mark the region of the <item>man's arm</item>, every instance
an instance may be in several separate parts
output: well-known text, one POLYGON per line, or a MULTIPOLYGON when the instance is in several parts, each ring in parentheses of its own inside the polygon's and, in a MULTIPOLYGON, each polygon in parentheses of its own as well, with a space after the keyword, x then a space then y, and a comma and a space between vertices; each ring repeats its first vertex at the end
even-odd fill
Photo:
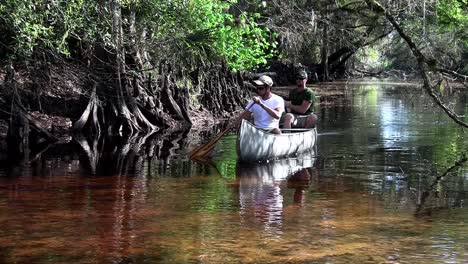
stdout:
POLYGON ((312 106, 314 101, 315 101, 315 95, 311 89, 306 88, 304 92, 306 93, 303 97, 302 103, 299 105, 294 105, 289 101, 285 102, 285 107, 291 112, 295 113, 302 114, 306 113, 308 109, 312 106))
POLYGON ((285 101, 285 107, 290 109, 291 112, 299 113, 300 114, 304 114, 309 108, 312 104, 312 102, 305 100, 304 99, 301 105, 294 105, 289 101, 285 101))
POLYGON ((234 124, 237 128, 240 126, 241 122, 243 119, 250 120, 252 115, 252 113, 248 110, 243 111, 240 115, 239 115, 234 124))
POLYGON ((257 104, 262 108, 271 116, 276 119, 280 119, 281 115, 282 111, 283 113, 283 109, 282 107, 278 107, 274 109, 272 109, 266 105, 264 104, 260 101, 261 102, 257 104))

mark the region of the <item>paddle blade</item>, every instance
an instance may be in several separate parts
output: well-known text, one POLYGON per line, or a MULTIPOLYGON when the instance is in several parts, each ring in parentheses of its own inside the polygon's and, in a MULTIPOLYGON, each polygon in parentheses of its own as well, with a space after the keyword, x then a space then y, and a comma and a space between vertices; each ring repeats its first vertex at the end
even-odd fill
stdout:
POLYGON ((198 160, 202 160, 206 158, 213 149, 218 141, 229 131, 230 127, 219 133, 211 140, 207 143, 198 147, 197 147, 190 152, 190 159, 198 160))

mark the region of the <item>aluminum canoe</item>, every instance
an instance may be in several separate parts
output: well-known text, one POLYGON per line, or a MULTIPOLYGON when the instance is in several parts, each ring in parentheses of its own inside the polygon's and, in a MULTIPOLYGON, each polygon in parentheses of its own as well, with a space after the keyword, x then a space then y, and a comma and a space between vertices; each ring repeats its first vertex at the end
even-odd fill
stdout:
POLYGON ((251 123, 243 119, 239 132, 237 140, 237 150, 239 160, 248 162, 263 161, 295 156, 307 152, 312 152, 316 142, 317 136, 317 132, 316 128, 308 129, 300 129, 282 130, 283 133, 279 135, 270 133, 256 127, 251 123))

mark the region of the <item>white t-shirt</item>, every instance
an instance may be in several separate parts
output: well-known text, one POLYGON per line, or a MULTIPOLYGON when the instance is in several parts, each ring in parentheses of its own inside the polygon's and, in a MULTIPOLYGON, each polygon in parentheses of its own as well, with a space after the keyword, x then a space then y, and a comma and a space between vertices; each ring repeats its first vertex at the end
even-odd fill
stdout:
MULTIPOLYGON (((253 102, 251 99, 247 104, 246 109, 253 113, 254 123, 257 127, 264 129, 270 129, 279 127, 279 119, 276 119, 269 115, 268 112, 257 104, 254 104, 249 110, 249 108, 253 102)), ((266 100, 260 98, 263 103, 264 104, 274 110, 280 106, 282 110, 279 114, 280 118, 283 110, 284 112, 284 102, 283 98, 277 95, 273 94, 270 98, 266 100)))

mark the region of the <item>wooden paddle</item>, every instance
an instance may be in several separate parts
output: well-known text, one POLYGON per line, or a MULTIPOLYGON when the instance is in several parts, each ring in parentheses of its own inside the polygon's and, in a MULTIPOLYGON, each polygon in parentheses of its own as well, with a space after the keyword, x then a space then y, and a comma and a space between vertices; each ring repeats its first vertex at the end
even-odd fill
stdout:
POLYGON ((211 140, 207 143, 200 146, 196 148, 190 152, 190 159, 204 159, 212 150, 216 144, 231 128, 231 126, 228 126, 227 128, 218 134, 217 134, 215 138, 211 140))
MULTIPOLYGON (((218 141, 231 129, 232 125, 228 125, 226 129, 219 133, 211 140, 207 143, 199 146, 193 149, 190 153, 190 159, 201 160, 206 160, 206 156, 211 152, 218 141)), ((255 103, 252 103, 247 109, 247 111, 252 107, 255 103)))

